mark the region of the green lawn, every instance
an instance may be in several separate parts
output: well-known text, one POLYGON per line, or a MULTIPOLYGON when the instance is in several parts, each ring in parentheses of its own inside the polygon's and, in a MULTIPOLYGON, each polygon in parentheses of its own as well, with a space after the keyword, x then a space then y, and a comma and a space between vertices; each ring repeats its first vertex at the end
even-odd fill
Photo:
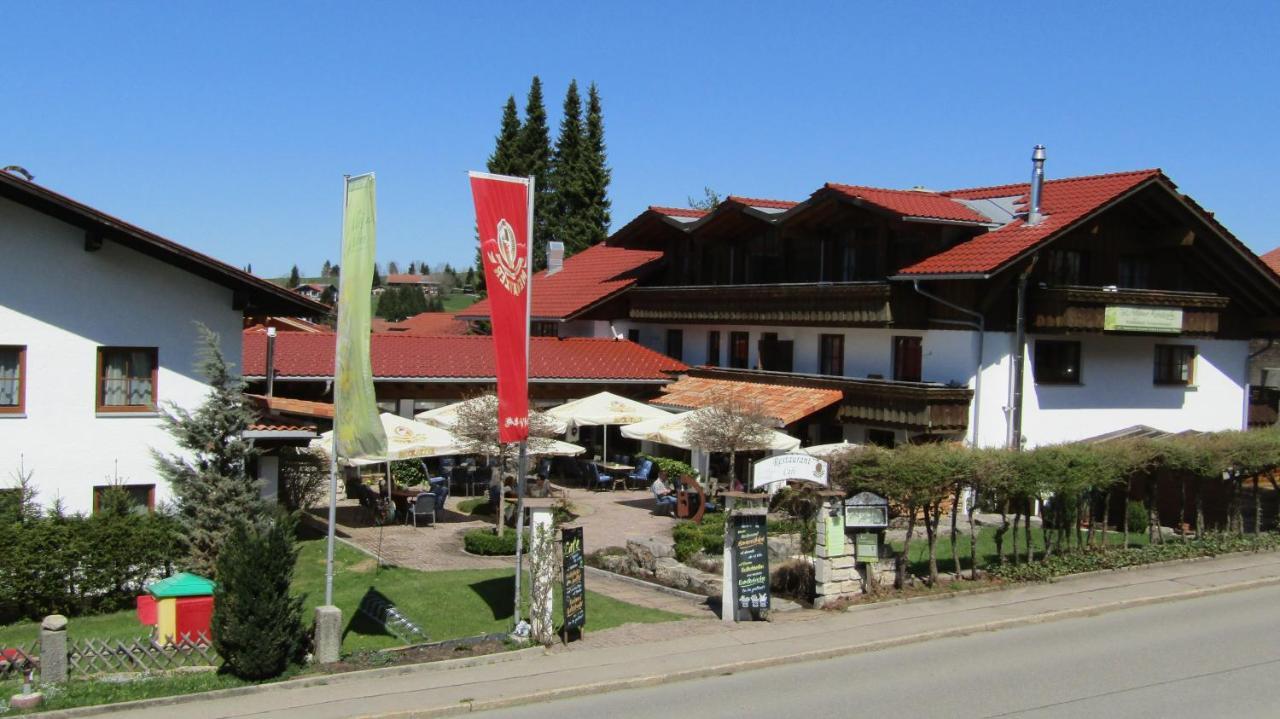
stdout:
MULTIPOLYGON (((335 550, 335 578, 334 599, 346 622, 343 651, 373 650, 403 645, 402 641, 355 611, 366 592, 377 592, 391 601, 401 612, 424 629, 430 640, 436 641, 510 630, 514 571, 503 569, 426 572, 396 567, 378 567, 375 559, 340 542, 335 550)), ((588 630, 600 630, 628 623, 650 623, 678 619, 678 615, 625 603, 588 591, 588 630)), ((295 576, 295 589, 305 594, 305 620, 310 621, 314 607, 324 602, 325 546, 324 540, 303 540, 295 576)), ((72 619, 67 630, 71 638, 127 639, 145 635, 147 630, 138 624, 132 610, 105 615, 72 619)), ((38 638, 38 623, 26 622, 0 627, 0 644, 32 642, 38 638)), ((555 606, 560 607, 558 590, 555 606)))
POLYGON ((469 307, 478 300, 477 296, 460 293, 453 293, 444 296, 443 301, 444 311, 454 313, 460 311, 469 307))
MULTIPOLYGON (((918 575, 927 575, 928 549, 923 527, 917 526, 909 557, 911 573, 918 575)), ((994 537, 997 530, 993 527, 981 527, 978 533, 977 551, 979 567, 996 565, 998 561, 994 537)), ((947 524, 939 529, 937 552, 940 571, 953 571, 953 566, 950 544, 950 528, 947 524)), ((961 556, 961 565, 966 570, 970 568, 969 553, 969 535, 962 530, 957 541, 958 552, 961 556)), ((1043 529, 1032 527, 1032 543, 1038 555, 1044 551, 1043 529)), ((1144 546, 1149 543, 1146 533, 1130 533, 1130 546, 1144 546)), ((1123 546, 1123 533, 1109 532, 1106 536, 1109 546, 1123 546)), ((1018 549, 1021 556, 1025 557, 1024 530, 1021 524, 1018 529, 1018 549)), ((1012 530, 1005 534, 1004 550, 1007 558, 1011 558, 1012 549, 1011 540, 1012 530)), ((901 542, 893 542, 893 550, 901 550, 901 542)))

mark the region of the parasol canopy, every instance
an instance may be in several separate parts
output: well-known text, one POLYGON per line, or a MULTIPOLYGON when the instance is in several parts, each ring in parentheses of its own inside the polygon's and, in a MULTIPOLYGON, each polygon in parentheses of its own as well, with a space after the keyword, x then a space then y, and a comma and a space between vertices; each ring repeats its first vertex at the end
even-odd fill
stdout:
MULTIPOLYGON (((620 429, 624 437, 655 442, 685 449, 693 449, 685 435, 688 420, 698 413, 708 411, 704 408, 689 412, 662 417, 624 426, 620 429)), ((750 448, 754 449, 784 451, 792 451, 800 447, 800 440, 778 431, 770 430, 770 442, 765 446, 750 448)))

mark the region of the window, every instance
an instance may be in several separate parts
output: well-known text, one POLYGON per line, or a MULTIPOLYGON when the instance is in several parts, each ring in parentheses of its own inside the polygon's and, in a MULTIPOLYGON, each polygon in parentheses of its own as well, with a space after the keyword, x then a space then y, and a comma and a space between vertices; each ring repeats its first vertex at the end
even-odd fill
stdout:
POLYGON ((640 344, 640 330, 636 328, 632 328, 627 330, 627 337, 629 341, 636 344, 640 344))
POLYGON ((719 366, 721 350, 720 343, 720 331, 708 331, 706 365, 711 366, 719 366))
POLYGON ((531 335, 535 337, 558 337, 559 322, 551 322, 539 321, 537 322, 532 322, 531 335))
POLYGON ((98 350, 97 410, 101 412, 149 412, 156 410, 157 348, 115 348, 105 347, 98 350))
POLYGON ((666 355, 677 360, 682 361, 683 353, 683 331, 679 329, 668 329, 666 332, 666 355))
POLYGON ((1194 366, 1196 355, 1196 347, 1188 345, 1156 345, 1154 356, 1154 383, 1160 385, 1191 385, 1194 380, 1194 366))
POLYGON ((1131 289, 1149 289, 1150 262, 1144 257, 1129 256, 1120 258, 1119 265, 1118 279, 1117 283, 1119 287, 1131 289))
POLYGON ((749 367, 749 332, 730 332, 729 339, 729 366, 733 368, 742 368, 744 369, 749 367))
POLYGON ((1048 256, 1048 279, 1051 284, 1060 285, 1078 285, 1084 282, 1086 275, 1085 256, 1080 250, 1058 249, 1050 252, 1048 256))
POLYGON ((1080 375, 1081 347, 1078 341, 1037 340, 1035 346, 1033 373, 1036 382, 1046 384, 1080 384, 1080 375))
POLYGON ((110 489, 118 489, 123 491, 129 505, 129 512, 135 514, 142 514, 155 510, 155 484, 149 484, 145 485, 101 485, 93 487, 93 512, 98 513, 102 507, 102 501, 106 492, 110 489))
POLYGON ((893 337, 893 380, 900 381, 920 382, 922 377, 922 346, 920 337, 906 336, 893 337))
POLYGON ((20 414, 24 412, 25 404, 25 389, 26 379, 25 356, 25 346, 0 346, 0 414, 20 414))
POLYGON ((875 429, 866 429, 866 439, 867 443, 872 445, 890 449, 894 448, 896 441, 896 437, 895 432, 891 430, 875 429))
POLYGON ((821 334, 820 338, 819 357, 819 373, 824 375, 843 376, 844 359, 843 354, 844 336, 839 334, 821 334))
POLYGON ((762 333, 758 350, 759 368, 765 370, 787 372, 793 371, 793 350, 794 340, 779 340, 777 333, 762 333))

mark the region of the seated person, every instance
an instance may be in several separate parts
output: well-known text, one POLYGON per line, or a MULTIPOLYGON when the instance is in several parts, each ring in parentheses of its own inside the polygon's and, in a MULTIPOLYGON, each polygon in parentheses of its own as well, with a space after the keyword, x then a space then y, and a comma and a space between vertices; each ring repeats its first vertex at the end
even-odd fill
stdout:
POLYGON ((666 482, 667 474, 665 471, 659 473, 658 477, 654 480, 651 486, 651 490, 656 498, 660 499, 667 496, 672 496, 676 494, 676 489, 668 486, 666 482))

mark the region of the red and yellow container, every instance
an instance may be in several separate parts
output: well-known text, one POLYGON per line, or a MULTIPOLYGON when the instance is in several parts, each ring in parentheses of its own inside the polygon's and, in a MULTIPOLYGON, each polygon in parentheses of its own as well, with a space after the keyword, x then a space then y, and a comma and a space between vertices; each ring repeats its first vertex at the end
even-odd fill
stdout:
POLYGON ((211 620, 214 603, 214 581, 189 573, 180 573, 148 585, 147 594, 137 597, 137 615, 141 624, 155 626, 155 640, 163 644, 171 644, 181 640, 198 641, 211 639, 211 620))

